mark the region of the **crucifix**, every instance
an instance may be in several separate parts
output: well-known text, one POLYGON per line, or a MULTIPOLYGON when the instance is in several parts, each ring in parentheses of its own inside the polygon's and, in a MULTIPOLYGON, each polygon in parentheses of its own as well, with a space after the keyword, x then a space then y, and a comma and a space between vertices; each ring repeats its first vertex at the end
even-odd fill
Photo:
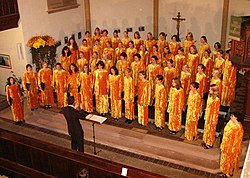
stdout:
POLYGON ((176 25, 177 33, 177 41, 180 41, 179 34, 180 36, 180 31, 179 33, 180 27, 180 23, 181 21, 185 21, 186 19, 185 18, 181 18, 180 12, 179 11, 177 17, 172 18, 172 20, 178 21, 177 22, 177 27, 176 25))

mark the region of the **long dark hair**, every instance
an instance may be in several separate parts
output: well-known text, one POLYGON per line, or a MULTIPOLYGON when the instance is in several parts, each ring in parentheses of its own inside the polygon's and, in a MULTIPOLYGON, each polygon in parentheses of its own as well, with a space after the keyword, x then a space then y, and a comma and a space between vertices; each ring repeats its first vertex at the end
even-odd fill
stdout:
POLYGON ((119 75, 117 74, 119 73, 117 68, 115 67, 117 66, 112 66, 110 69, 110 73, 112 76, 111 70, 112 68, 115 72, 115 75, 119 75))
POLYGON ((7 80, 7 85, 10 86, 11 85, 10 80, 12 78, 14 82, 15 85, 15 81, 16 82, 14 77, 9 77, 7 80))
POLYGON ((76 65, 77 64, 71 63, 69 68, 69 72, 70 76, 73 72, 71 69, 71 66, 74 66, 75 68, 74 72, 78 72, 79 71, 76 65))
POLYGON ((69 57, 72 53, 69 48, 68 46, 64 46, 62 50, 62 55, 64 58, 66 54, 65 54, 64 50, 68 49, 68 55, 69 57))
POLYGON ((73 43, 73 48, 74 50, 78 50, 78 46, 74 38, 72 37, 70 37, 67 44, 69 47, 71 45, 70 40, 72 40, 72 38, 74 42, 73 43))

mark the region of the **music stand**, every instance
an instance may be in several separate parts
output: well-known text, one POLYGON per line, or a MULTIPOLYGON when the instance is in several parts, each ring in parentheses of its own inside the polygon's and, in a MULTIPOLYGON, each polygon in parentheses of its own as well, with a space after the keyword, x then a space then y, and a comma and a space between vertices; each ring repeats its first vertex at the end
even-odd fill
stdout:
MULTIPOLYGON (((98 124, 102 124, 103 122, 107 120, 107 119, 106 117, 102 117, 97 115, 91 114, 90 114, 86 116, 86 121, 92 122, 93 134, 93 139, 94 145, 93 143, 94 151, 94 155, 97 155, 95 141, 95 137, 96 139, 95 134, 95 127, 94 127, 96 123, 98 124)), ((99 152, 102 150, 98 151, 99 152)))

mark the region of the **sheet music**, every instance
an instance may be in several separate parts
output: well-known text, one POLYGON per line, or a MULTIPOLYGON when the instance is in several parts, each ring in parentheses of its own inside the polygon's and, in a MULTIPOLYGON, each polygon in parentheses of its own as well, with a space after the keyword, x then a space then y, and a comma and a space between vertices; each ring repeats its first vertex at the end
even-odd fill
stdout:
POLYGON ((107 120, 107 118, 105 117, 99 116, 94 114, 90 114, 86 116, 86 120, 89 120, 93 122, 98 122, 96 123, 102 124, 103 122, 107 120))

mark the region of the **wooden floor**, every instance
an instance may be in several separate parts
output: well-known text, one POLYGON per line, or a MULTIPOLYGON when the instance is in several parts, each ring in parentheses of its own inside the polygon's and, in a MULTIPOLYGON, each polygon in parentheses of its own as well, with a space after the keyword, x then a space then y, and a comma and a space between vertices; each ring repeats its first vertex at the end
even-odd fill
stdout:
MULTIPOLYGON (((219 171, 219 160, 220 152, 219 147, 207 150, 203 149, 200 145, 200 141, 188 142, 161 137, 145 132, 145 129, 136 128, 130 129, 110 125, 103 123, 105 124, 99 125, 95 124, 97 151, 102 150, 97 156, 110 160, 153 172, 172 177, 217 177, 216 175, 219 171)), ((0 111, 0 117, 5 118, 0 121, 1 122, 0 127, 3 127, 14 130, 23 134, 57 144, 70 148, 70 142, 67 136, 67 126, 63 115, 58 112, 47 110, 40 108, 34 111, 30 111, 25 108, 24 107, 25 113, 26 127, 14 125, 11 121, 12 118, 10 108, 0 111), (42 131, 46 130, 59 134, 42 133, 38 133, 42 131), (34 126, 33 131, 29 126, 34 126), (35 129, 34 128, 44 128, 39 130, 35 129)), ((93 154, 92 123, 83 120, 81 123, 85 132, 84 136, 86 141, 85 149, 87 154, 93 154)), ((248 141, 243 143, 242 161, 241 164, 243 164, 244 159, 247 148, 248 141)), ((233 177, 240 177, 240 171, 239 173, 233 177)))

